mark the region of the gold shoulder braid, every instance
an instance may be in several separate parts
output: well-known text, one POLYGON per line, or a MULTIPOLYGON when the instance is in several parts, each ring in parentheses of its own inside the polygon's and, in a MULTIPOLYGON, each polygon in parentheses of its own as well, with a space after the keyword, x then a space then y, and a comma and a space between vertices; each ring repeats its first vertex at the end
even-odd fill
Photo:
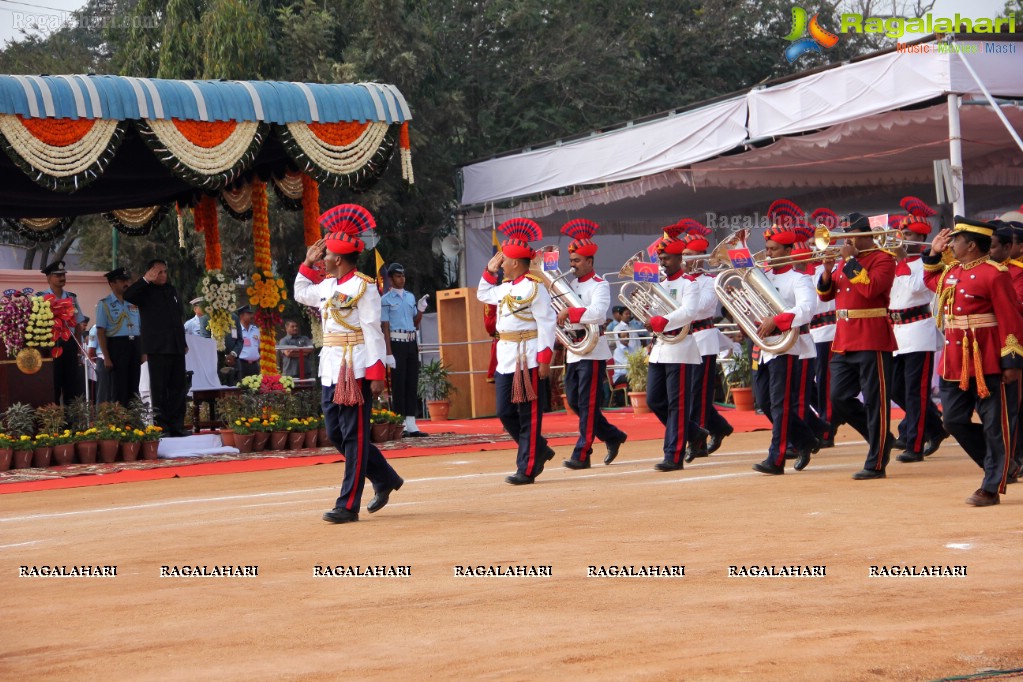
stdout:
POLYGON ((351 314, 366 291, 368 283, 363 279, 360 283, 360 288, 357 294, 353 296, 349 296, 341 292, 335 292, 325 305, 323 319, 325 322, 328 315, 336 323, 348 331, 356 331, 361 327, 348 324, 346 320, 351 314))
POLYGON ((532 291, 528 297, 522 299, 512 296, 510 292, 501 300, 499 308, 499 315, 504 315, 503 309, 507 308, 509 314, 522 321, 534 321, 534 317, 527 310, 532 304, 538 294, 539 284, 534 281, 532 291), (523 310, 527 311, 524 315, 523 310))
POLYGON ((939 277, 938 286, 936 292, 936 301, 934 318, 936 325, 939 330, 944 330, 946 314, 951 315, 952 301, 955 291, 955 286, 947 286, 947 279, 950 271, 954 265, 945 265, 942 273, 939 277))

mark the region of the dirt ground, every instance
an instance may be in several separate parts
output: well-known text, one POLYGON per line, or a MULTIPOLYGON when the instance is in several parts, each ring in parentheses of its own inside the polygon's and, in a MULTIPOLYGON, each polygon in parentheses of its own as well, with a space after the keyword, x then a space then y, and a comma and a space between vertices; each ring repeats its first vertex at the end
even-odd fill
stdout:
POLYGON ((326 524, 319 516, 333 505, 342 464, 0 496, 0 590, 4 625, 0 645, 0 678, 8 680, 85 679, 237 680, 434 679, 926 680, 1022 666, 1023 487, 1012 485, 1000 506, 977 510, 963 501, 980 483, 981 473, 956 446, 948 445, 922 464, 891 464, 887 480, 852 481, 864 451, 846 430, 838 446, 815 457, 807 471, 771 478, 750 470, 764 455, 767 433, 735 434, 722 452, 672 473, 655 472, 659 442, 629 442, 614 465, 576 473, 560 467, 567 446, 533 486, 511 487, 502 478, 514 469, 509 451, 404 459, 394 462, 406 482, 385 510, 345 526, 326 524), (21 565, 117 565, 116 578, 18 577, 21 565), (684 578, 586 577, 590 565, 685 565, 684 578), (258 577, 160 577, 161 565, 258 565, 258 577), (727 577, 731 565, 824 565, 824 577, 727 577), (966 577, 868 577, 871 565, 966 566, 966 577), (411 577, 315 577, 316 565, 411 566, 411 577), (455 566, 551 566, 550 577, 459 577, 455 566))

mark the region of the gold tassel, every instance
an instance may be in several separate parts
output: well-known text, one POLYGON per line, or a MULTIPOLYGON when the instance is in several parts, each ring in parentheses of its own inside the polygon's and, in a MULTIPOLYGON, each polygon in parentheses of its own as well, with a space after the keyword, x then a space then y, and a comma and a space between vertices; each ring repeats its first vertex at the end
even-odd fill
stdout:
POLYGON ((974 337, 973 348, 974 370, 976 375, 977 389, 978 396, 981 398, 986 398, 990 397, 990 392, 988 389, 984 375, 982 359, 978 342, 974 337))
POLYGON ((964 331, 962 342, 963 350, 961 376, 959 384, 959 389, 966 392, 969 388, 969 350, 968 331, 964 331))

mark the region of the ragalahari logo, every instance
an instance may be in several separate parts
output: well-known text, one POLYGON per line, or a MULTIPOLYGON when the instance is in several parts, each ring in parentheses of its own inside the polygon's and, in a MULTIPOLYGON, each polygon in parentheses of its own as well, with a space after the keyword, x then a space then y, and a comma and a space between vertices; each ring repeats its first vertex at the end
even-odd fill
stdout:
POLYGON ((802 7, 792 7, 792 27, 790 33, 784 38, 792 43, 785 51, 785 55, 789 63, 793 63, 803 55, 812 52, 823 54, 822 48, 832 48, 839 41, 839 36, 821 27, 819 23, 819 15, 816 14, 807 22, 807 13, 802 7))

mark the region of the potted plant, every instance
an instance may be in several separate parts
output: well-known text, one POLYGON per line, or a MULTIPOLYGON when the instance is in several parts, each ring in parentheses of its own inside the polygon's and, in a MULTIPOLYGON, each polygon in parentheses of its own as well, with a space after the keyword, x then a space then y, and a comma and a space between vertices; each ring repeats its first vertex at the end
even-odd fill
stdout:
POLYGON ((3 429, 13 442, 12 449, 12 468, 26 468, 31 466, 35 446, 33 441, 34 427, 34 412, 30 405, 22 403, 13 403, 3 415, 3 429))
POLYGON ((77 435, 69 429, 65 429, 58 433, 52 434, 53 448, 52 463, 57 466, 64 466, 73 463, 76 447, 77 435))
POLYGON ((217 399, 215 404, 218 415, 224 422, 224 426, 220 431, 220 435, 223 445, 236 447, 234 440, 234 425, 237 420, 241 419, 251 412, 248 405, 247 395, 242 393, 233 393, 217 399))
POLYGON ((308 427, 305 433, 305 437, 304 448, 316 448, 319 442, 319 432, 323 422, 321 415, 307 417, 308 423, 308 427))
POLYGON ((79 463, 84 464, 95 464, 97 460, 98 442, 98 431, 94 426, 80 431, 76 431, 75 438, 76 457, 79 463))
POLYGON ((46 433, 40 433, 35 436, 32 462, 32 466, 38 468, 45 468, 50 466, 54 441, 53 436, 46 433))
POLYGON ((6 433, 0 432, 0 472, 8 470, 11 465, 13 454, 14 439, 7 435, 6 433))
POLYGON ((742 343, 742 350, 737 353, 733 352, 726 365, 726 380, 733 403, 737 411, 754 411, 754 402, 752 392, 752 343, 742 343))
POLYGON ((239 417, 229 424, 232 428, 234 447, 238 449, 240 454, 247 454, 253 452, 254 430, 254 418, 239 417))
POLYGON ((649 364, 649 356, 646 348, 640 347, 626 354, 626 372, 629 388, 628 395, 635 414, 645 414, 650 412, 646 399, 647 380, 649 364))
POLYGON ((140 453, 143 460, 154 460, 158 459, 159 442, 162 435, 162 428, 154 425, 147 425, 144 431, 140 453))
POLYGON ((127 408, 116 402, 103 402, 96 406, 96 426, 99 443, 99 460, 104 463, 111 463, 115 461, 120 447, 120 442, 125 434, 124 426, 130 421, 131 416, 127 408))
POLYGON ((441 421, 447 419, 450 403, 448 399, 449 395, 456 390, 449 378, 449 373, 440 360, 434 360, 421 366, 417 389, 419 397, 426 401, 431 421, 441 421))
POLYGON ((129 426, 124 429, 120 445, 120 453, 121 457, 124 462, 133 462, 138 459, 141 449, 142 442, 145 436, 145 432, 140 429, 129 426))
POLYGON ((392 426, 396 417, 400 420, 400 416, 389 410, 382 408, 375 408, 371 410, 371 415, 370 419, 371 427, 370 433, 371 437, 371 442, 378 443, 394 440, 392 432, 392 426))
POLYGON ((284 425, 288 435, 287 446, 289 450, 295 450, 304 448, 306 423, 302 418, 292 417, 286 421, 284 425))
MULTIPOLYGON (((55 464, 69 464, 74 452, 74 444, 72 440, 70 430, 64 435, 65 414, 63 406, 53 403, 35 408, 35 419, 38 426, 37 448, 45 449, 49 448, 51 453, 57 448, 60 448, 55 464), (47 436, 41 442, 39 438, 43 436, 47 436)), ((35 456, 36 466, 49 466, 50 455, 38 450, 35 456)))

